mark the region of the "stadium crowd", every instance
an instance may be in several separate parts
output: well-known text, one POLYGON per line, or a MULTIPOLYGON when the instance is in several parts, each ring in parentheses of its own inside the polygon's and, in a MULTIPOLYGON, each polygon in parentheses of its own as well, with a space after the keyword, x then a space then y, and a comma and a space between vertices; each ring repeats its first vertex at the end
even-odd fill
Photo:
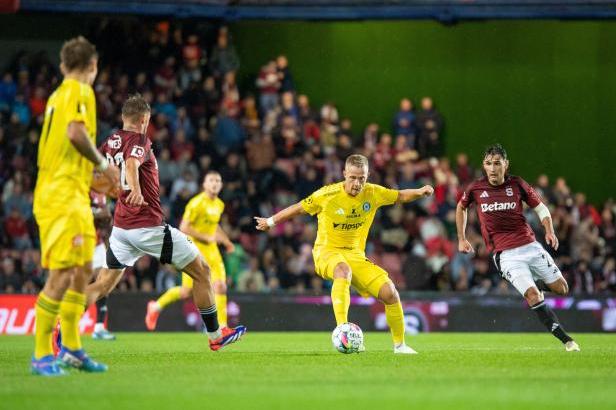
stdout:
MULTIPOLYGON (((398 112, 392 113, 392 124, 368 124, 360 134, 350 118, 343 117, 333 101, 316 108, 294 85, 291 62, 282 54, 263 64, 252 85, 240 91, 236 76, 241 62, 226 26, 213 31, 191 30, 165 23, 150 25, 105 21, 88 35, 100 52, 100 71, 94 86, 97 98, 99 142, 121 124, 120 107, 129 93, 140 92, 154 108, 148 133, 157 155, 161 186, 161 199, 169 222, 177 227, 187 201, 200 190, 200 179, 209 168, 219 170, 225 183, 221 196, 227 206, 221 223, 236 245, 234 253, 224 255, 231 290, 254 292, 321 292, 326 285, 313 272, 311 249, 316 234, 316 220, 309 217, 281 224, 268 234, 256 233, 252 216, 268 215, 303 198, 321 186, 341 179, 344 159, 351 153, 363 153, 371 160, 371 182, 402 189, 434 184, 435 196, 414 203, 384 208, 375 221, 367 248, 368 257, 388 271, 400 290, 469 291, 475 293, 513 293, 513 289, 500 277, 483 246, 474 209, 469 214, 468 237, 478 253, 467 256, 456 251, 455 206, 465 186, 482 172, 470 165, 467 154, 457 154, 453 163, 444 156, 443 118, 430 97, 421 98, 417 108, 409 98, 402 99, 398 112)), ((41 269, 36 225, 32 213, 32 194, 36 177, 37 145, 47 97, 60 82, 60 73, 45 53, 19 53, 5 70, 0 83, 0 292, 37 293, 46 276, 41 269)), ((574 293, 612 293, 616 291, 616 203, 610 199, 598 208, 587 202, 583 193, 572 193, 563 177, 553 183, 542 174, 534 184, 550 208, 561 245, 555 257, 574 293)), ((119 287, 120 291, 163 291, 179 279, 174 270, 144 256, 125 276, 119 287)), ((543 239, 542 227, 533 212, 526 212, 539 241, 543 239)))

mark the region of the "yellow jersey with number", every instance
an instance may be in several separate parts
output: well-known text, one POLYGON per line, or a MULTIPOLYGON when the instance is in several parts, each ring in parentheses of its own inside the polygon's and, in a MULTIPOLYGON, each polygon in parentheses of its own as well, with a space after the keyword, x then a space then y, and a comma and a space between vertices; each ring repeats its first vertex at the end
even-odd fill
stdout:
POLYGON ((393 204, 398 198, 398 191, 386 188, 376 184, 366 183, 361 193, 354 197, 347 194, 344 189, 342 182, 326 186, 316 191, 301 202, 303 209, 311 215, 317 214, 318 222, 317 238, 314 247, 338 248, 364 251, 368 233, 377 209, 382 206, 393 204))
MULTIPOLYGON (((206 193, 202 192, 191 199, 186 206, 182 219, 188 222, 195 230, 208 235, 213 235, 215 234, 223 212, 224 210, 224 202, 217 197, 211 199, 206 193)), ((193 241, 198 243, 199 241, 192 237, 193 241)))
POLYGON ((85 124, 89 138, 95 145, 96 139, 96 105, 94 91, 90 85, 71 79, 65 79, 49 98, 46 107, 44 121, 39 142, 38 159, 38 173, 34 197, 34 213, 63 212, 69 207, 83 206, 89 208, 90 201, 89 194, 94 164, 80 154, 70 141, 67 132, 70 122, 81 122, 85 124))

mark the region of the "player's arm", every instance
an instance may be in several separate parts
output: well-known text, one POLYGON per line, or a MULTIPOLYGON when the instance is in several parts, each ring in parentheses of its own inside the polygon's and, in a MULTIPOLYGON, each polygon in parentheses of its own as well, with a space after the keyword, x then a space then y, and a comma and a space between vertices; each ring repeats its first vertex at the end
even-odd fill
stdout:
POLYGON ((557 250, 559 246, 559 242, 554 230, 553 224, 550 212, 547 206, 541 202, 536 207, 532 208, 536 213, 540 220, 544 228, 545 232, 545 237, 546 243, 550 246, 555 250, 557 250))
POLYGON ((465 233, 467 224, 468 208, 463 205, 461 200, 459 201, 456 208, 456 225, 458 241, 458 250, 463 253, 470 253, 475 251, 472 246, 465 236, 465 233))
POLYGON ((129 157, 125 162, 126 166, 126 182, 129 187, 130 192, 126 199, 126 204, 133 206, 147 206, 148 204, 144 199, 141 190, 139 179, 138 171, 140 164, 139 160, 133 157, 129 157))
POLYGON ((212 243, 216 241, 216 235, 210 235, 200 232, 191 225, 187 219, 183 218, 180 224, 180 231, 202 242, 207 244, 212 243))
POLYGON ((272 216, 268 218, 262 217, 254 217, 257 225, 256 228, 262 231, 267 231, 271 228, 277 224, 293 218, 301 214, 305 213, 305 211, 301 203, 301 201, 284 209, 272 216))
POLYGON ((225 248, 227 253, 232 253, 235 249, 234 245, 231 241, 229 237, 220 224, 217 226, 217 230, 215 235, 216 237, 216 241, 226 247, 225 248))
POLYGON ((87 130, 85 124, 79 121, 71 121, 68 126, 67 131, 67 136, 71 143, 79 153, 91 162, 95 164, 98 170, 110 180, 113 184, 115 186, 119 184, 119 169, 114 165, 109 163, 99 152, 88 136, 87 130))
POLYGON ((426 185, 421 188, 417 189, 406 189, 398 191, 399 195, 398 196, 397 202, 402 203, 411 202, 418 199, 432 195, 434 191, 433 187, 429 185, 426 185))

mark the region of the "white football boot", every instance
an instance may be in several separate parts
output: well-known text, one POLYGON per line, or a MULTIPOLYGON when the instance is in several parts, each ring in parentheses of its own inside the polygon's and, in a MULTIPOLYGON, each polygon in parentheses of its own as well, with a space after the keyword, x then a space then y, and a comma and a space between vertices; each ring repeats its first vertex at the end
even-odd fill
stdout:
POLYGON ((565 344, 565 350, 568 352, 572 352, 576 351, 578 352, 580 351, 580 347, 579 346, 575 341, 571 340, 565 344))
POLYGON ((405 344, 399 344, 401 345, 394 346, 394 354, 418 354, 418 352, 413 349, 409 346, 405 344))

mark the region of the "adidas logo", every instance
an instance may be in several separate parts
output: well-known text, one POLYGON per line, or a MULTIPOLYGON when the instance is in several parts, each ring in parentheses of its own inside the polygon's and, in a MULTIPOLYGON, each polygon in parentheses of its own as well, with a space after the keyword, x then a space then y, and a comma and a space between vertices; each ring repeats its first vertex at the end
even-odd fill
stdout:
POLYGON ((490 196, 488 194, 487 191, 484 190, 480 196, 480 198, 486 198, 490 196))
POLYGON ((559 324, 557 323, 553 323, 552 325, 551 332, 555 332, 553 331, 559 327, 559 324))
POLYGON ((345 213, 343 209, 342 208, 338 208, 338 210, 336 210, 335 214, 340 215, 344 215, 345 213))

